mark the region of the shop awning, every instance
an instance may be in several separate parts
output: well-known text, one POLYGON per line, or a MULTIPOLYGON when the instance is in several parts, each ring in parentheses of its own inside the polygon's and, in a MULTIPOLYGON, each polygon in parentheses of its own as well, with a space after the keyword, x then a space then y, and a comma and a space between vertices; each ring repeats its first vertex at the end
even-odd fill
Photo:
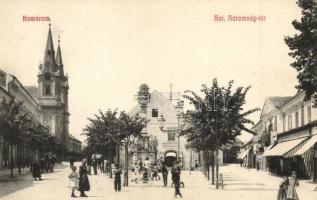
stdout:
POLYGON ((271 149, 274 145, 270 145, 261 156, 261 157, 265 157, 266 155, 271 149))
POLYGON ((247 156, 248 153, 252 147, 250 147, 246 150, 241 152, 240 153, 237 158, 240 159, 242 159, 247 156))
POLYGON ((166 153, 165 157, 176 157, 176 153, 174 152, 170 152, 166 153))
POLYGON ((265 156, 268 157, 279 156, 283 156, 294 148, 298 146, 300 144, 305 140, 308 138, 306 137, 304 138, 302 138, 291 140, 286 141, 278 143, 271 149, 267 152, 265 156))
POLYGON ((299 150, 297 150, 294 154, 294 156, 298 156, 302 155, 306 152, 312 147, 313 147, 316 142, 317 144, 317 135, 312 136, 299 150))

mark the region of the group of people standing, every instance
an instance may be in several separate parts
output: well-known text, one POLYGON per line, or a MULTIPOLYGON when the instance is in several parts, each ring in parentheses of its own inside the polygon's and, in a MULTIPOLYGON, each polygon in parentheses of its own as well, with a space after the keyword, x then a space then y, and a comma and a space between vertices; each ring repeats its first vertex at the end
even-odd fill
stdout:
MULTIPOLYGON (((70 159, 70 164, 71 172, 68 177, 70 179, 71 197, 76 197, 75 190, 80 191, 80 197, 87 197, 85 192, 90 190, 90 184, 88 176, 90 174, 89 171, 88 160, 84 158, 79 168, 79 172, 77 174, 77 169, 74 165, 74 161, 70 159)), ((178 196, 182 197, 180 190, 180 181, 181 169, 179 163, 175 162, 173 166, 170 171, 171 171, 172 180, 175 191, 174 197, 176 198, 178 196)), ((122 171, 119 166, 120 165, 115 165, 115 169, 113 170, 114 180, 114 188, 116 192, 121 192, 121 179, 122 171)), ((159 171, 162 173, 163 181, 163 186, 167 186, 168 182, 168 175, 169 171, 167 167, 164 162, 160 162, 160 170, 153 171, 152 177, 159 177, 158 173, 159 171)), ((144 169, 143 175, 143 179, 148 168, 147 165, 144 169)))
POLYGON ((36 180, 42 180, 41 175, 43 173, 49 173, 54 172, 54 168, 56 160, 56 156, 55 155, 47 154, 45 156, 39 160, 34 160, 31 167, 32 175, 35 181, 36 180))

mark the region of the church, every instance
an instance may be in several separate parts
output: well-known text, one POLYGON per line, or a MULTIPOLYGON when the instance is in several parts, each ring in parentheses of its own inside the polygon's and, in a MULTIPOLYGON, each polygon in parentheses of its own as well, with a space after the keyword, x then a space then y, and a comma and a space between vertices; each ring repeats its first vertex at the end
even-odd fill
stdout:
POLYGON ((29 92, 37 101, 41 109, 41 112, 39 116, 39 121, 43 124, 49 127, 50 133, 56 136, 62 143, 67 144, 69 128, 69 116, 70 114, 68 108, 68 92, 69 88, 67 75, 64 74, 64 69, 61 50, 60 43, 59 39, 56 53, 54 48, 51 30, 51 25, 49 25, 49 29, 48 34, 44 56, 43 63, 39 65, 38 82, 38 87, 30 86, 24 86, 29 92))
MULTIPOLYGON (((32 114, 33 118, 48 128, 50 133, 60 140, 68 149, 68 153, 78 155, 81 149, 81 142, 69 133, 69 117, 70 115, 68 105, 68 93, 69 87, 67 74, 64 74, 64 68, 60 42, 59 38, 56 51, 55 50, 50 23, 44 53, 43 61, 39 66, 39 71, 37 77, 37 86, 24 86, 15 76, 3 71, 0 68, 0 98, 13 99, 17 102, 23 102, 23 107, 32 114)), ((0 137, 0 168, 8 166, 10 150, 4 139, 0 137)), ((13 148, 14 162, 16 162, 19 155, 18 148, 13 148)), ((29 156, 23 153, 26 157, 29 156)))

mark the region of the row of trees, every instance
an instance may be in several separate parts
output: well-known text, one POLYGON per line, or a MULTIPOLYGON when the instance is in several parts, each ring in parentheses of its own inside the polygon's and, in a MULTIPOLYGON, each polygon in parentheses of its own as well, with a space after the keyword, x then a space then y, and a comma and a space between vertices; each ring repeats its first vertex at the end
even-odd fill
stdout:
POLYGON ((192 91, 185 91, 185 95, 182 96, 190 102, 195 108, 191 110, 188 110, 185 114, 186 129, 183 133, 187 138, 187 147, 198 152, 203 151, 205 159, 208 160, 211 156, 211 162, 212 163, 207 162, 208 174, 209 179, 209 166, 211 163, 212 170, 212 184, 214 184, 214 177, 215 179, 214 169, 216 164, 216 188, 218 188, 218 176, 219 172, 218 165, 218 151, 222 146, 235 140, 236 137, 243 131, 250 133, 254 133, 245 126, 248 124, 253 124, 253 121, 247 118, 247 116, 261 109, 258 108, 252 109, 247 111, 243 111, 243 106, 246 101, 246 95, 250 88, 251 87, 239 87, 235 90, 232 89, 233 81, 230 81, 227 87, 223 87, 219 86, 217 79, 213 79, 212 86, 202 85, 201 93, 204 95, 200 96, 192 91), (210 151, 212 155, 208 155, 210 151))
POLYGON ((148 120, 144 117, 139 114, 139 113, 132 116, 128 115, 123 111, 119 113, 117 110, 110 110, 110 109, 105 112, 99 111, 100 112, 93 117, 95 118, 88 118, 89 124, 84 128, 84 132, 83 134, 87 136, 87 147, 91 153, 99 153, 106 157, 111 161, 115 154, 119 160, 118 150, 120 146, 124 146, 125 152, 125 162, 124 185, 128 187, 128 171, 129 155, 128 148, 130 143, 132 139, 141 136, 142 130, 146 127, 148 120))
MULTIPOLYGON (((25 109, 22 102, 16 103, 13 98, 8 101, 4 97, 0 103, 0 135, 9 146, 10 150, 10 162, 11 176, 13 177, 14 160, 13 151, 14 146, 16 146, 19 153, 19 148, 23 148, 28 147, 33 153, 33 155, 42 153, 53 152, 59 154, 61 154, 66 151, 66 147, 55 137, 50 134, 48 128, 39 123, 32 115, 32 114, 25 109)), ((20 173, 21 169, 21 165, 19 164, 18 167, 20 173)), ((21 159, 17 161, 21 164, 21 159)))

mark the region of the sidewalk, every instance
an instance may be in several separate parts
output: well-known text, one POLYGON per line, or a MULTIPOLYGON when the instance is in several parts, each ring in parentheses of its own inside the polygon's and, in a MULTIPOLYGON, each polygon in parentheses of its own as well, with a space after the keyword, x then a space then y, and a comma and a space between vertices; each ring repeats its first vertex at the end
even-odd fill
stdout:
MULTIPOLYGON (((14 171, 14 177, 13 179, 10 175, 10 169, 4 169, 0 170, 0 189, 1 187, 0 194, 0 198, 4 196, 15 192, 29 187, 31 187, 37 182, 34 182, 32 175, 29 168, 27 168, 21 169, 21 174, 18 174, 18 169, 14 167, 13 173, 14 171)), ((65 164, 56 164, 55 169, 57 171, 66 167, 65 164)), ((45 174, 42 175, 46 176, 45 174)))
MULTIPOLYGON (((272 175, 268 172, 262 171, 256 171, 256 169, 249 169, 242 167, 238 165, 230 165, 226 166, 222 166, 219 172, 224 174, 224 184, 225 190, 232 190, 259 191, 263 191, 260 195, 266 195, 264 194, 270 195, 276 198, 279 187, 279 185, 282 181, 282 177, 272 175)), ((316 200, 317 191, 313 191, 317 184, 313 184, 310 180, 299 180, 299 187, 296 188, 300 199, 309 200, 316 200)))

